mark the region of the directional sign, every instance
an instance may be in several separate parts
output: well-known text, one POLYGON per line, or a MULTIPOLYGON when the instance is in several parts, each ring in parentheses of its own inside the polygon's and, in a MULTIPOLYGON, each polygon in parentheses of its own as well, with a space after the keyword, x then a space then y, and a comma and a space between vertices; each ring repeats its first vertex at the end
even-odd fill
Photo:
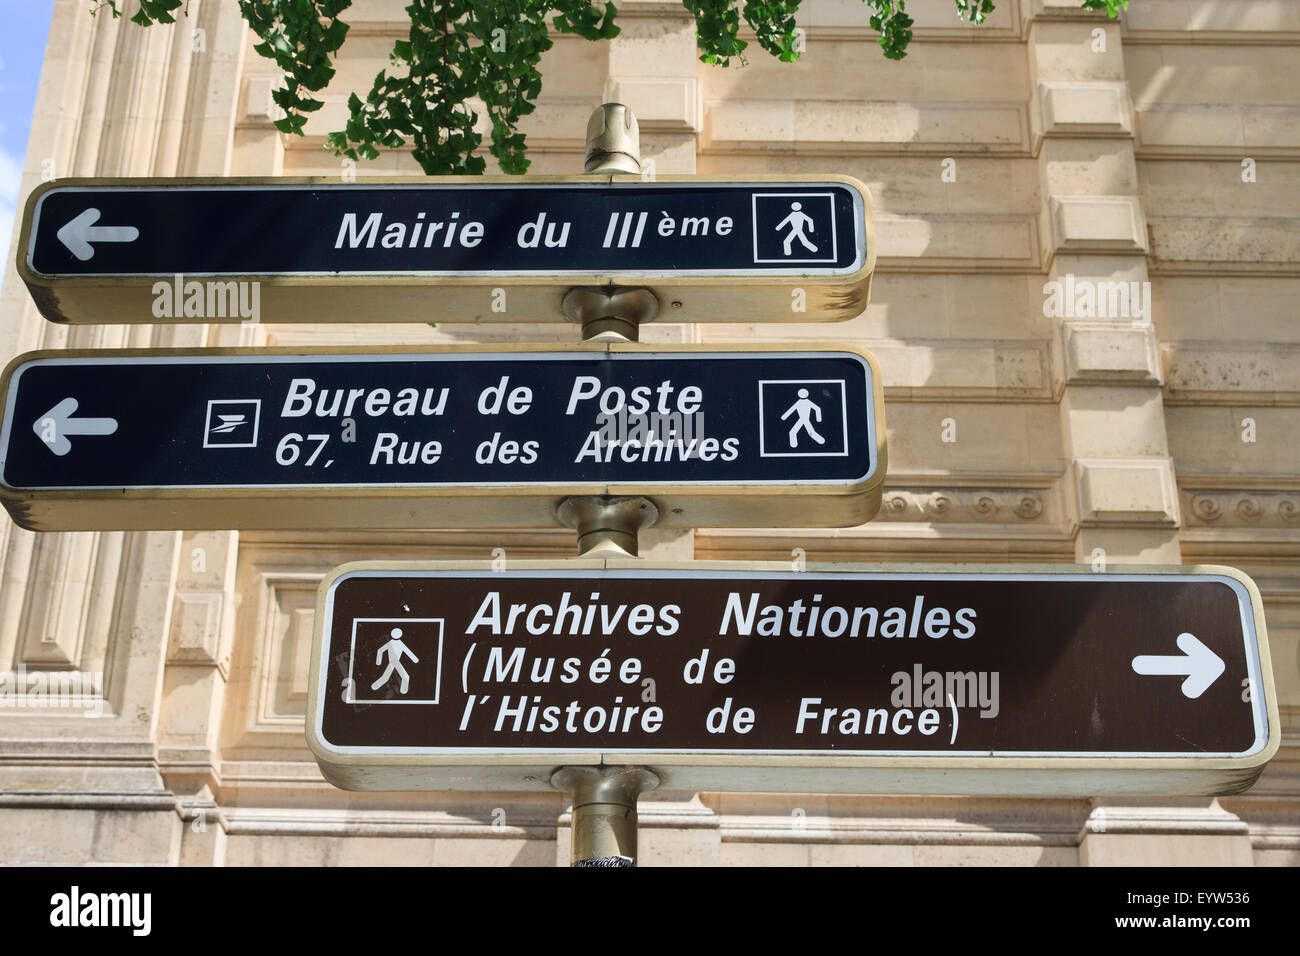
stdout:
POLYGON ((14 361, 0 385, 5 411, 0 437, 0 498, 17 523, 31 529, 555 527, 557 502, 570 495, 645 495, 657 503, 661 526, 847 526, 868 521, 878 510, 886 466, 881 376, 872 355, 849 348, 797 350, 781 347, 736 353, 713 348, 591 344, 548 349, 335 351, 251 350, 33 352, 14 361))
POLYGON ((876 253, 870 195, 863 184, 846 176, 760 178, 711 182, 685 176, 646 183, 631 177, 588 176, 574 178, 440 177, 436 183, 405 180, 343 184, 327 179, 213 180, 61 180, 41 186, 29 198, 19 245, 18 270, 45 317, 57 322, 232 322, 557 321, 567 289, 592 286, 651 287, 660 298, 660 318, 672 321, 820 321, 851 318, 865 310, 876 253))
POLYGON ((1079 568, 894 570, 829 565, 800 572, 778 565, 648 565, 631 562, 570 561, 506 566, 360 563, 339 568, 320 586, 306 735, 327 779, 349 789, 544 789, 555 766, 581 764, 647 765, 672 789, 814 792, 918 792, 1083 795, 1103 793, 1230 793, 1247 789, 1279 746, 1278 719, 1259 593, 1246 575, 1221 567, 1146 569, 1097 574, 1079 568))

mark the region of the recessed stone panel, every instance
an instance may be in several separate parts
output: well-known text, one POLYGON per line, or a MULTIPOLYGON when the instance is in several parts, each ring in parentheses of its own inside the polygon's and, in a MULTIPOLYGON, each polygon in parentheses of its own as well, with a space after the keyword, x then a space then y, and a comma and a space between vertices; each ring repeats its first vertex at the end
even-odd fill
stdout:
POLYGON ((1147 248, 1142 210, 1136 197, 1087 197, 1053 196, 1050 201, 1052 235, 1055 251, 1139 252, 1147 248))
POLYGON ((1043 134, 1048 136, 1131 135, 1133 131, 1132 109, 1125 84, 1114 82, 1082 83, 1053 83, 1039 83, 1039 89, 1043 134))
POLYGON ((1152 326, 1134 321, 1127 324, 1120 322, 1065 322, 1062 329, 1067 383, 1078 384, 1123 382, 1129 384, 1160 384, 1162 379, 1156 340, 1152 326))
POLYGON ((1081 524, 1177 525, 1179 521, 1178 504, 1171 459, 1078 459, 1075 463, 1081 524))

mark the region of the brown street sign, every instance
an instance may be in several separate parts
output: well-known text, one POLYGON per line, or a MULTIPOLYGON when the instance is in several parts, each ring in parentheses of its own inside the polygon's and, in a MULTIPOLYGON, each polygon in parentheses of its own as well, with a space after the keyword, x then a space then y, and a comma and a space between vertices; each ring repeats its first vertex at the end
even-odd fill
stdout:
POLYGON ((644 496, 655 505, 659 526, 848 526, 868 521, 878 511, 886 465, 881 375, 874 356, 853 348, 758 347, 738 353, 717 348, 588 343, 566 346, 427 349, 52 351, 19 356, 0 380, 0 499, 18 524, 34 530, 562 527, 556 508, 567 496, 644 496))
POLYGON ((480 563, 355 564, 336 569, 319 588, 307 718, 307 738, 327 779, 347 789, 543 789, 559 765, 648 766, 672 789, 798 792, 878 792, 1085 795, 1115 793, 1224 794, 1249 788, 1279 746, 1277 712, 1259 591, 1244 573, 1221 567, 1123 569, 1099 574, 1075 567, 894 569, 839 565, 796 571, 777 565, 578 560, 520 563, 496 570, 480 563))
POLYGON ((347 185, 331 178, 217 179, 69 179, 41 185, 28 197, 17 253, 17 269, 45 318, 70 323, 238 322, 553 322, 562 318, 564 293, 573 288, 649 287, 658 297, 658 317, 672 322, 812 322, 849 319, 865 311, 876 250, 870 191, 849 176, 762 176, 714 181, 692 176, 662 177, 648 183, 631 176, 590 175, 574 177, 439 177, 433 181, 376 179, 347 185))

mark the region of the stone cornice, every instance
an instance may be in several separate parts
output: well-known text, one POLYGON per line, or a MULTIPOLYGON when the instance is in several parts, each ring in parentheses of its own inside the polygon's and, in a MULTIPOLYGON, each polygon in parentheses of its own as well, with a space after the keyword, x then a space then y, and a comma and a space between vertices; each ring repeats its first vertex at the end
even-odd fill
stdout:
POLYGON ((884 493, 881 509, 874 521, 922 521, 950 523, 1009 522, 1049 522, 1051 518, 1045 515, 1044 492, 1039 489, 953 489, 919 490, 888 490, 884 493))
POLYGON ((1189 529, 1199 527, 1230 528, 1274 528, 1300 531, 1300 492, 1279 491, 1275 492, 1243 489, 1203 489, 1180 488, 1185 526, 1189 529))

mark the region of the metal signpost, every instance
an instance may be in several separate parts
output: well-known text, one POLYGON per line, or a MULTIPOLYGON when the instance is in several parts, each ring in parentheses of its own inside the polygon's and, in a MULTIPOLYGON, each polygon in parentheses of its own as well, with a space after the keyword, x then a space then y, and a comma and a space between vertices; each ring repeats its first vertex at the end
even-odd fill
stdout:
POLYGON ((624 106, 605 104, 588 124, 586 176, 336 182, 332 180, 64 180, 40 186, 26 204, 16 264, 41 313, 54 322, 578 322, 583 343, 557 347, 58 351, 19 356, 0 380, 0 499, 18 525, 35 530, 573 527, 580 557, 563 562, 364 564, 337 569, 319 589, 306 736, 327 780, 349 789, 562 789, 571 796, 574 865, 633 865, 638 794, 649 788, 753 791, 1082 795, 1101 793, 1225 794, 1248 788, 1279 746, 1278 711, 1258 590, 1241 572, 1219 567, 1125 569, 1098 575, 1070 567, 901 568, 635 562, 637 532, 644 527, 857 526, 877 514, 886 467, 882 375, 874 356, 850 346, 671 347, 634 344, 643 322, 782 322, 850 319, 866 309, 876 252, 870 192, 848 176, 641 179, 636 123, 624 106))
POLYGON ((234 350, 51 352, 21 356, 0 384, 5 413, 0 432, 0 498, 18 524, 38 530, 261 528, 557 527, 566 523, 557 508, 569 497, 649 496, 661 527, 784 525, 849 526, 875 515, 886 467, 881 374, 873 356, 856 349, 755 349, 740 353, 700 347, 586 344, 566 347, 519 347, 488 353, 460 350, 321 351, 234 350))

